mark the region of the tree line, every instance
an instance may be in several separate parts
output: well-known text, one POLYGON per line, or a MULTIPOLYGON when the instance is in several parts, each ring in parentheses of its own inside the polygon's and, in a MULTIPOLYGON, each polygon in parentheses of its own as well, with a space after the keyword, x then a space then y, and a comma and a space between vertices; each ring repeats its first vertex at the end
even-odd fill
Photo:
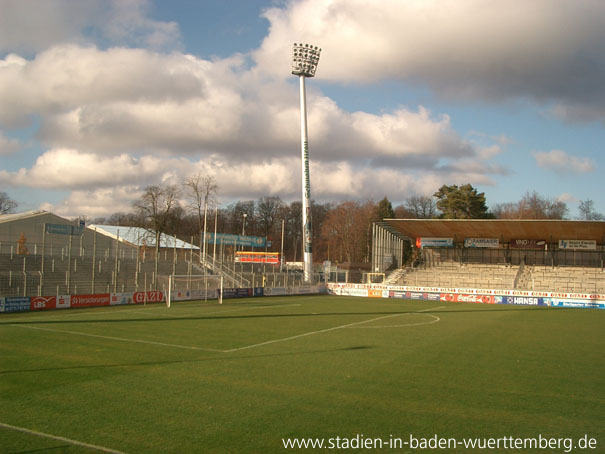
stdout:
MULTIPOLYGON (((219 186, 212 176, 199 174, 189 178, 181 185, 153 185, 145 188, 142 195, 133 203, 131 212, 115 212, 109 216, 92 219, 82 217, 87 223, 143 227, 149 228, 159 233, 174 235, 185 241, 200 245, 205 224, 206 231, 266 237, 271 244, 267 251, 280 251, 283 231, 283 251, 287 261, 301 261, 302 207, 300 201, 286 202, 275 196, 262 197, 257 200, 237 201, 225 206, 218 206, 219 186)), ((484 194, 469 184, 461 185, 444 185, 431 196, 411 195, 403 203, 394 207, 387 197, 379 201, 311 202, 313 234, 313 253, 315 263, 325 260, 354 263, 367 262, 370 258, 372 223, 390 218, 433 219, 568 219, 569 210, 564 202, 544 197, 536 192, 528 192, 517 202, 498 204, 489 209, 484 194)), ((584 200, 579 205, 580 220, 604 220, 605 216, 595 211, 593 200, 584 200)), ((18 205, 5 193, 0 191, 0 214, 14 212, 18 205)))

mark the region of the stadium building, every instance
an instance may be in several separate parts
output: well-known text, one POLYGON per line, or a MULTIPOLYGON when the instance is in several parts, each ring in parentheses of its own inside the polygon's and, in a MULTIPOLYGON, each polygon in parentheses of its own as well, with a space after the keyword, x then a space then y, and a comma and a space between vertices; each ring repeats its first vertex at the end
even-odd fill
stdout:
POLYGON ((156 254, 155 232, 145 229, 130 227, 86 225, 71 221, 46 211, 31 211, 23 213, 0 216, 0 296, 35 296, 48 295, 145 291, 160 288, 165 285, 163 277, 172 274, 201 274, 193 258, 196 254, 199 263, 199 248, 169 235, 162 234, 156 254))
POLYGON ((384 276, 383 283, 393 285, 432 287, 460 287, 464 288, 538 290, 551 291, 605 293, 605 273, 604 269, 605 253, 605 221, 525 220, 482 220, 389 219, 374 225, 372 266, 374 282, 384 276), (406 242, 412 245, 411 265, 405 268, 404 246, 406 242))

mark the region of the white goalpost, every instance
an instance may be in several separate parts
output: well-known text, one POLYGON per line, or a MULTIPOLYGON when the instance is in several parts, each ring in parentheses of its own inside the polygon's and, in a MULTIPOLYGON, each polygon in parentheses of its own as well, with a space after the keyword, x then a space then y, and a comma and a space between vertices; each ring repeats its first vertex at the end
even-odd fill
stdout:
POLYGON ((169 275, 168 289, 166 299, 166 306, 170 308, 173 301, 185 301, 200 300, 207 301, 210 299, 217 299, 219 304, 222 304, 223 292, 223 277, 219 275, 169 275))

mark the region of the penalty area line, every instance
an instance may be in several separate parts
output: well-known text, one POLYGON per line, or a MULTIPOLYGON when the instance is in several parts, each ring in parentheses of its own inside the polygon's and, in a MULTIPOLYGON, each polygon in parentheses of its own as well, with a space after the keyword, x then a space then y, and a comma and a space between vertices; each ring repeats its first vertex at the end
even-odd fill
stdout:
POLYGON ((202 351, 217 352, 222 353, 224 350, 187 346, 177 344, 173 344, 151 341, 136 339, 132 339, 100 335, 67 330, 63 330, 22 325, 11 324, 10 326, 45 331, 62 333, 71 334, 103 339, 127 342, 139 343, 163 346, 177 348, 202 351))
POLYGON ((96 450, 101 452, 113 454, 126 454, 124 452, 101 446, 83 442, 60 436, 45 433, 17 426, 15 426, 3 423, 0 422, 0 427, 16 431, 22 432, 27 434, 45 438, 48 438, 68 443, 74 445, 96 450))
MULTIPOLYGON (((404 315, 400 313, 378 317, 371 319, 347 324, 315 331, 304 333, 298 335, 277 339, 228 350, 224 350, 225 353, 229 353, 263 346, 295 339, 313 335, 351 327, 379 320, 396 317, 402 315, 404 315)), ((424 312, 439 309, 446 306, 439 306, 441 307, 425 309, 417 312, 424 312)))

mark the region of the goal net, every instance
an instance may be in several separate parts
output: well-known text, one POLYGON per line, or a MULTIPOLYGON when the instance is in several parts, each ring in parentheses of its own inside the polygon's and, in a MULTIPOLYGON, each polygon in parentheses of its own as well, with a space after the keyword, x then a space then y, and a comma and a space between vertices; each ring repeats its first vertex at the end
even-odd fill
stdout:
POLYGON ((170 307, 172 302, 179 301, 184 301, 217 299, 220 305, 222 304, 223 286, 223 277, 219 275, 169 275, 168 290, 166 300, 167 307, 170 307))

